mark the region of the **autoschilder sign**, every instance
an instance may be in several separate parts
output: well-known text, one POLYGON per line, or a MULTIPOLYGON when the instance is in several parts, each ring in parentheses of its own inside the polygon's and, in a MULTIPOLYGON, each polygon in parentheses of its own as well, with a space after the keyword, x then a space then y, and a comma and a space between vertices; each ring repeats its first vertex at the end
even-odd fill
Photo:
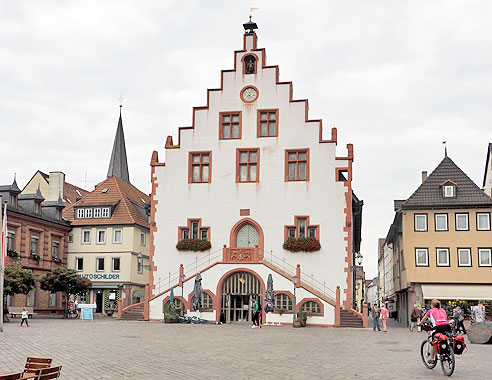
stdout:
POLYGON ((84 277, 90 279, 101 279, 110 280, 119 279, 119 274, 106 274, 93 273, 89 274, 82 274, 79 276, 84 277))

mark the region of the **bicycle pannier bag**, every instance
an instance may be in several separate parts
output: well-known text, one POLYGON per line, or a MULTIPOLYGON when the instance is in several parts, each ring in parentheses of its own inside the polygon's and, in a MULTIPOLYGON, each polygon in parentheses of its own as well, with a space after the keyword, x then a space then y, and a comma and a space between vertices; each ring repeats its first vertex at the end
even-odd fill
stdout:
POLYGON ((453 347, 455 355, 461 355, 466 347, 466 345, 464 341, 464 337, 460 335, 456 335, 454 338, 454 347, 453 347))

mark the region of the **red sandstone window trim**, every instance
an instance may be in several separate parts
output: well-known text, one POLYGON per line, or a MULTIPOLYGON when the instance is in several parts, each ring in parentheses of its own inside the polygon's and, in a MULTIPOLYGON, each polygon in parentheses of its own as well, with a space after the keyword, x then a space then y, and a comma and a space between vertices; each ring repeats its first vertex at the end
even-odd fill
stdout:
POLYGON ((279 108, 275 109, 262 109, 257 111, 257 138, 274 137, 278 137, 279 117, 279 108), (262 135, 261 130, 262 123, 266 123, 266 134, 262 135), (270 134, 270 126, 273 121, 275 124, 274 134, 270 134), (262 114, 266 114, 266 119, 262 119, 262 114), (273 114, 275 118, 270 118, 273 114))
POLYGON ((236 148, 236 183, 259 183, 260 165, 260 148, 236 148), (246 168, 246 180, 241 182, 241 170, 242 166, 246 168), (251 168, 256 165, 256 176, 255 180, 251 180, 251 168), (241 153, 247 153, 247 161, 240 162, 241 157, 241 153), (256 153, 256 162, 252 161, 251 153, 256 153))
POLYGON ((229 112, 219 112, 219 140, 233 140, 242 138, 242 111, 233 111, 229 112), (238 137, 232 137, 232 133, 234 124, 238 126, 238 137), (228 127, 229 137, 224 137, 224 127, 228 127), (239 117, 237 122, 233 122, 233 117, 235 116, 239 117), (230 119, 226 120, 227 116, 230 119))
POLYGON ((188 183, 211 183, 212 169, 212 151, 190 151, 189 154, 188 177, 188 183), (199 167, 199 174, 198 181, 193 181, 193 171, 194 167, 199 167), (206 181, 203 180, 203 168, 208 166, 208 177, 206 181), (193 162, 196 156, 199 156, 199 161, 193 162), (209 156, 208 157, 208 161, 207 163, 205 157, 209 156))
MULTIPOLYGON (((303 181, 308 182, 310 179, 310 148, 306 148, 302 149, 285 149, 285 182, 294 182, 303 181), (289 179, 289 168, 291 164, 294 165, 295 163, 295 179, 289 179), (302 163, 305 163, 305 178, 300 180, 300 168, 302 163), (303 159, 301 154, 305 154, 305 158, 303 159), (289 157, 295 153, 295 157, 289 157)), ((302 173, 301 176, 302 179, 302 173)))
POLYGON ((291 237, 298 239, 300 238, 299 221, 300 219, 304 219, 306 223, 305 224, 305 232, 304 237, 310 237, 310 229, 313 229, 315 233, 315 237, 318 241, 320 238, 320 225, 310 225, 310 217, 304 215, 302 216, 294 216, 294 225, 284 225, 284 241, 291 237), (289 229, 295 229, 295 236, 289 236, 289 229))
POLYGON ((197 231, 197 235, 196 239, 201 239, 202 235, 202 231, 206 231, 207 233, 207 239, 205 240, 211 241, 211 230, 210 226, 203 226, 202 223, 202 219, 200 218, 188 218, 187 221, 187 225, 185 226, 178 226, 178 242, 184 240, 183 234, 185 230, 186 231, 188 232, 188 239, 193 239, 192 223, 197 222, 198 224, 197 231))

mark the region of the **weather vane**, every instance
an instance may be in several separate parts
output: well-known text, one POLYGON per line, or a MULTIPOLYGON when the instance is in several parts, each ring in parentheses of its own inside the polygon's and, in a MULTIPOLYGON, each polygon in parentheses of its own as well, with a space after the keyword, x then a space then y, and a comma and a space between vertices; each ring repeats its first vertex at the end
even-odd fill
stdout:
POLYGON ((116 99, 118 99, 120 104, 120 108, 122 107, 122 103, 124 98, 123 96, 123 92, 121 92, 119 98, 116 99))
POLYGON ((251 23, 252 16, 252 12, 256 11, 254 10, 259 10, 259 8, 256 8, 252 7, 252 0, 250 0, 250 13, 249 18, 251 23))

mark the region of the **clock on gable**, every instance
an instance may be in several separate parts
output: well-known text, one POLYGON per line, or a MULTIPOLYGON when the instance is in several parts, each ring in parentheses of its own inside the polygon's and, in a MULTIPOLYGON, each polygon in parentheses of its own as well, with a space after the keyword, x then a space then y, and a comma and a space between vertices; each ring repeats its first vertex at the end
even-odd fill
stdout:
POLYGON ((255 101, 258 97, 258 90, 253 86, 245 86, 247 87, 243 88, 240 94, 241 98, 244 102, 251 103, 255 101))

